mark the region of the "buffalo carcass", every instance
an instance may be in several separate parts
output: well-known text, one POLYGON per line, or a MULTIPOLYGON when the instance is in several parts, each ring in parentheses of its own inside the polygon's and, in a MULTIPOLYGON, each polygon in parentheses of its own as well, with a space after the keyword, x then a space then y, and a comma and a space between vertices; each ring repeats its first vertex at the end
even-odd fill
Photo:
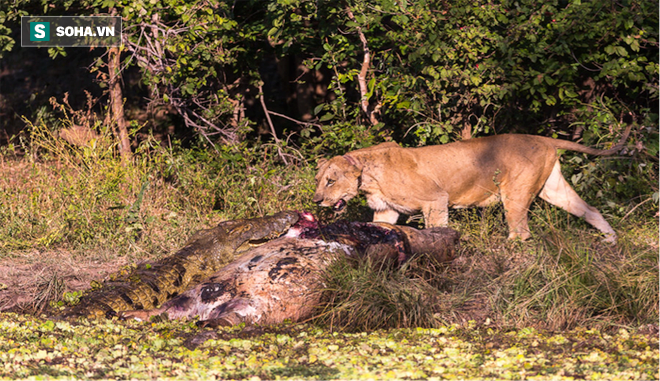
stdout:
POLYGON ((250 323, 271 324, 286 320, 297 321, 310 317, 320 301, 322 285, 321 272, 338 256, 366 255, 400 264, 416 253, 430 253, 440 261, 451 261, 459 235, 456 231, 446 228, 418 230, 409 227, 375 223, 341 222, 321 227, 311 214, 302 212, 298 220, 284 236, 269 241, 251 249, 204 281, 155 309, 126 311, 119 314, 124 317, 145 320, 152 316, 166 313, 169 319, 188 319, 196 317, 206 326, 233 325, 243 322, 250 323))

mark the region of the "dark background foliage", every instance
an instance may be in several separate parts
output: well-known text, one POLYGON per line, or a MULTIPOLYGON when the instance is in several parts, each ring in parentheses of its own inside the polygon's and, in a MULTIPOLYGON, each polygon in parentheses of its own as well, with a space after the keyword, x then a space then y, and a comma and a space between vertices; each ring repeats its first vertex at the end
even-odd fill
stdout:
POLYGON ((640 193, 657 193, 657 187, 640 191, 634 179, 658 172, 658 3, 644 0, 618 1, 509 1, 376 1, 244 0, 229 2, 214 0, 80 0, 70 1, 0 0, 0 50, 2 54, 0 81, 1 143, 17 142, 15 136, 25 126, 20 116, 47 121, 51 129, 62 128, 61 112, 48 103, 49 97, 66 98, 73 110, 86 109, 99 116, 109 112, 105 49, 31 49, 19 47, 18 27, 21 15, 122 15, 126 43, 121 53, 123 98, 134 149, 149 134, 163 141, 182 141, 184 145, 208 147, 270 141, 277 145, 282 159, 288 165, 286 146, 302 149, 304 158, 334 154, 392 139, 409 146, 444 143, 462 138, 508 132, 537 134, 565 138, 596 146, 616 140, 627 122, 636 124, 626 160, 608 161, 593 170, 581 156, 570 156, 572 184, 586 189, 608 172, 612 183, 604 185, 622 198, 640 197, 640 193), (623 189, 621 179, 631 180, 623 189))

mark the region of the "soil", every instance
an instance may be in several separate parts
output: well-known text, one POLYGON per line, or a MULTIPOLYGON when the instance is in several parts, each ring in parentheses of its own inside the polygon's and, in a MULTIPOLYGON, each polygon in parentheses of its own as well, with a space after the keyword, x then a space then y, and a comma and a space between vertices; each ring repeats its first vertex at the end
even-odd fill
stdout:
POLYGON ((14 257, 0 260, 0 312, 37 312, 47 306, 49 300, 60 299, 63 293, 88 289, 92 280, 100 281, 129 263, 128 258, 86 258, 63 250, 58 251, 30 252, 14 257), (40 303, 40 299, 45 301, 40 303))

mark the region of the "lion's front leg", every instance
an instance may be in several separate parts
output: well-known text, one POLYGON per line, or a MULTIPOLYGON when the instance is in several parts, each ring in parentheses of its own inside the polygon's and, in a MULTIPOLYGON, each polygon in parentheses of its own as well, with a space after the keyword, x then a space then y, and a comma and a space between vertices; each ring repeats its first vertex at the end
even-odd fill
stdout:
POLYGON ((435 202, 428 203, 422 207, 422 211, 424 218, 426 228, 439 227, 446 227, 448 224, 448 193, 441 193, 435 202))
POLYGON ((376 211, 374 211, 373 222, 383 222, 388 223, 394 225, 398 222, 399 213, 393 210, 389 209, 388 210, 376 211))
POLYGON ((384 222, 394 225, 398 222, 399 213, 392 209, 386 200, 386 198, 379 192, 372 192, 366 191, 367 195, 367 204, 374 212, 373 218, 373 222, 384 222))

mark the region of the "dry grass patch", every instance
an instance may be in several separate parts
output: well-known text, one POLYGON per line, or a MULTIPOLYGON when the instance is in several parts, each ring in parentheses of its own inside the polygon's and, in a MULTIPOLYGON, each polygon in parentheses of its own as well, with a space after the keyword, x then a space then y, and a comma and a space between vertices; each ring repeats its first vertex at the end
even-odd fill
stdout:
POLYGON ((34 250, 21 253, 8 259, 0 260, 0 311, 10 310, 31 313, 36 313, 47 307, 50 303, 61 300, 65 293, 88 289, 92 281, 102 279, 129 263, 126 257, 80 256, 64 250, 40 251, 34 250))

